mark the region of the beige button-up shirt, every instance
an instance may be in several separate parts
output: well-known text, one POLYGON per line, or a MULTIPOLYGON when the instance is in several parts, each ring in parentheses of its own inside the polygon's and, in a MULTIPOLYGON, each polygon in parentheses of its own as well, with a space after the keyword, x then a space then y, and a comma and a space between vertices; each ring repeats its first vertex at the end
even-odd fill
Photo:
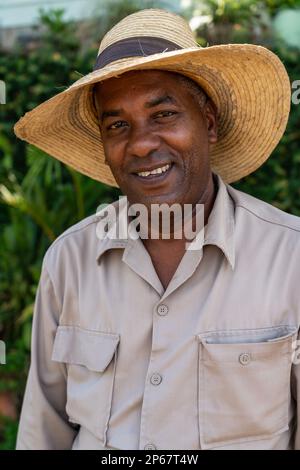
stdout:
POLYGON ((196 250, 186 251, 168 287, 164 290, 141 239, 99 239, 96 234, 97 216, 90 216, 65 231, 50 247, 45 256, 35 305, 32 339, 32 359, 22 411, 17 445, 19 449, 300 449, 299 405, 300 401, 300 364, 298 338, 300 314, 300 220, 227 185, 218 177, 218 193, 206 227, 202 246, 196 250))

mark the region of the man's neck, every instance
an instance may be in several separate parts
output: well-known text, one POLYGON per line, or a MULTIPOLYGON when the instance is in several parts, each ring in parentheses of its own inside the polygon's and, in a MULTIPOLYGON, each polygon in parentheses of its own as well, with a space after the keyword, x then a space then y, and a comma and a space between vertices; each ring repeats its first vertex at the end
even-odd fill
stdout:
MULTIPOLYGON (((192 219, 189 223, 192 229, 193 233, 198 233, 208 221, 209 216, 213 208, 216 196, 218 190, 217 185, 217 181, 212 174, 207 186, 197 203, 193 205, 192 219), (196 215, 196 209, 199 204, 203 205, 204 214, 203 212, 200 228, 199 225, 199 219, 196 215)), ((165 249, 183 246, 188 241, 184 235, 184 230, 182 230, 182 237, 178 238, 174 235, 174 223, 170 225, 170 231, 168 234, 168 238, 163 238, 161 227, 160 225, 159 228, 156 239, 151 237, 151 218, 149 218, 148 227, 148 237, 143 239, 144 244, 146 247, 155 246, 163 246, 165 249)))
MULTIPOLYGON (((184 237, 177 239, 171 237, 168 239, 159 238, 154 240, 150 237, 142 239, 142 241, 150 256, 154 267, 163 286, 166 289, 186 251, 186 242, 191 241, 184 237)), ((212 176, 210 179, 209 184, 197 204, 204 204, 204 225, 206 225, 214 204, 217 192, 217 182, 212 176)), ((196 214, 194 214, 192 220, 192 231, 198 233, 196 221, 196 214)), ((202 222, 200 229, 203 229, 203 219, 202 222)))

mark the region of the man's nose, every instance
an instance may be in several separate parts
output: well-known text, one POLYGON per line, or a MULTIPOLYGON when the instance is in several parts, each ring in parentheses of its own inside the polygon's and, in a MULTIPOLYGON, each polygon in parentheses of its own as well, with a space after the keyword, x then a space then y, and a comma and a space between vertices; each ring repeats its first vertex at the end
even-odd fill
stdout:
POLYGON ((148 156, 152 152, 158 150, 160 143, 160 138, 149 126, 142 125, 138 126, 132 127, 129 137, 127 145, 127 152, 130 156, 139 157, 144 157, 148 156))

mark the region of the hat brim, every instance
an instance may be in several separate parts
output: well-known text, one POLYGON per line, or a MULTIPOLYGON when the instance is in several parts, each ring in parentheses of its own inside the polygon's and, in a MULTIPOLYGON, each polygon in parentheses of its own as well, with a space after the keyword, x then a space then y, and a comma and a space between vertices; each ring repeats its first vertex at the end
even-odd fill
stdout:
POLYGON ((18 137, 34 145, 80 172, 94 179, 118 187, 108 165, 104 163, 104 149, 92 97, 92 91, 94 83, 118 76, 128 71, 156 69, 180 73, 189 77, 201 85, 214 102, 218 112, 218 142, 210 147, 211 166, 213 171, 221 176, 225 182, 233 182, 253 172, 264 163, 278 143, 285 130, 289 114, 291 97, 290 82, 284 66, 276 55, 264 47, 248 44, 234 44, 213 46, 205 48, 193 48, 155 54, 150 56, 122 59, 92 72, 78 80, 68 88, 24 115, 15 125, 14 130, 18 137))

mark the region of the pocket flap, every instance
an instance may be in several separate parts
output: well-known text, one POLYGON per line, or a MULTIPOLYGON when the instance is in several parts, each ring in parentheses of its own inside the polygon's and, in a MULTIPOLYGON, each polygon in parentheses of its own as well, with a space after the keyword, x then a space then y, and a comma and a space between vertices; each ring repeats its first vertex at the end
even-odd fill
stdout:
POLYGON ((87 330, 74 326, 60 326, 57 328, 52 355, 52 360, 58 362, 62 362, 70 364, 82 365, 93 371, 103 372, 111 361, 118 345, 120 338, 118 334, 114 334, 87 330))
POLYGON ((219 362, 237 362, 237 358, 243 353, 251 353, 251 360, 270 359, 274 358, 283 354, 292 354, 293 350, 292 343, 297 334, 297 327, 283 326, 263 329, 250 330, 222 331, 196 335, 203 346, 202 353, 202 360, 211 360, 219 362))

